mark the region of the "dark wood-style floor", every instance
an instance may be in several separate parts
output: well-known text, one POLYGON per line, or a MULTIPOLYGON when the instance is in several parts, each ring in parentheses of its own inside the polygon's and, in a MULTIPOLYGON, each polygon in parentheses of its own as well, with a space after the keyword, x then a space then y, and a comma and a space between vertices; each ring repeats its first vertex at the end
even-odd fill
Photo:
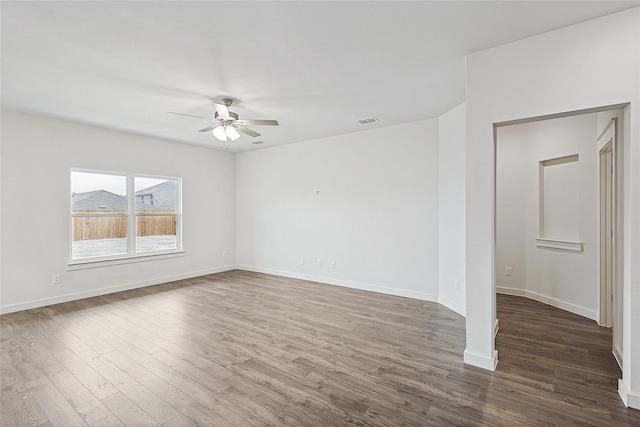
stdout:
POLYGON ((501 359, 497 371, 491 372, 464 365, 465 319, 438 304, 241 271, 218 274, 1 316, 1 426, 194 426, 444 426, 588 425, 599 426, 640 425, 640 411, 625 409, 616 393, 618 371, 610 353, 610 332, 583 318, 522 298, 498 296, 500 331, 496 340, 501 359))

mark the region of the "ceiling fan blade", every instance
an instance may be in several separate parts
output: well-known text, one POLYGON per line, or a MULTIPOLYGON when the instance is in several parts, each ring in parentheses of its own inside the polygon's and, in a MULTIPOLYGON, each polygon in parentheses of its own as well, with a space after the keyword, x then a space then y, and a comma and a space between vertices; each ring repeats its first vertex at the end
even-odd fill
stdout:
POLYGON ((250 136, 255 137, 260 136, 261 134, 252 130, 241 125, 238 125, 236 120, 232 126, 237 129, 237 130, 250 136))
POLYGON ((179 115, 191 117, 200 118, 210 120, 212 120, 212 118, 208 117, 199 116, 187 114, 174 112, 166 112, 169 114, 179 115))
POLYGON ((235 124, 246 125, 263 125, 278 126, 279 124, 277 120, 262 120, 244 119, 240 119, 242 120, 238 120, 234 121, 235 124))
POLYGON ((219 117, 226 120, 230 120, 231 118, 229 115, 228 107, 225 105, 214 103, 214 105, 219 117))
POLYGON ((214 129, 219 126, 219 124, 215 124, 204 128, 200 130, 197 131, 199 132, 208 132, 214 129))

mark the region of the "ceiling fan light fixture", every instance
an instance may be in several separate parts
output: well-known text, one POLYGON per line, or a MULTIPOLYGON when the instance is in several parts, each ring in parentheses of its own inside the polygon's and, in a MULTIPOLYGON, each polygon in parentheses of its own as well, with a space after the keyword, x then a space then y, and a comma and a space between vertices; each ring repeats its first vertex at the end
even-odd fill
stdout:
POLYGON ((208 117, 172 112, 167 113, 208 120, 214 123, 197 131, 200 132, 211 132, 214 137, 221 142, 221 148, 228 147, 228 141, 234 141, 240 138, 242 133, 252 137, 259 137, 260 134, 245 126, 252 125, 279 126, 278 120, 254 119, 240 119, 237 113, 229 111, 229 107, 233 104, 233 100, 229 98, 223 98, 222 103, 214 102, 215 112, 213 117, 208 117))
POLYGON ((214 137, 221 141, 226 141, 227 137, 227 133, 224 126, 218 126, 212 130, 212 133, 214 137))
POLYGON ((240 136, 240 135, 237 130, 233 127, 231 126, 227 126, 226 129, 226 133, 227 137, 233 141, 237 140, 240 136))

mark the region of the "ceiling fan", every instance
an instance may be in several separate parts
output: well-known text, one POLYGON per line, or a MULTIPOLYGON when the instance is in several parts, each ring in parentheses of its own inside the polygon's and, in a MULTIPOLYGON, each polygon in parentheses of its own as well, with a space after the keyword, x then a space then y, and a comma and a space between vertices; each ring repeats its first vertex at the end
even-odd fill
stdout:
POLYGON ((234 141, 240 137, 240 132, 256 138, 261 134, 246 127, 245 125, 260 125, 279 126, 278 120, 268 120, 240 119, 237 113, 232 112, 228 109, 234 101, 229 98, 222 98, 222 104, 213 103, 216 111, 213 117, 206 117, 174 112, 167 113, 186 116, 200 118, 212 121, 214 124, 199 130, 198 132, 207 132, 212 131, 213 136, 221 141, 221 147, 228 148, 228 140, 234 141))

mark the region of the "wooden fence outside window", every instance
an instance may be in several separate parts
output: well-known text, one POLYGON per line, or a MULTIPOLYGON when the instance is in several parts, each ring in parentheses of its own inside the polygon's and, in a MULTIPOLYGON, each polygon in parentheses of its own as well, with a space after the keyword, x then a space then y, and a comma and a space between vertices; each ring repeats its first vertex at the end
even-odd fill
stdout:
MULTIPOLYGON (((84 240, 92 240, 114 238, 126 238, 127 218, 122 216, 108 216, 90 217, 74 216, 72 219, 72 237, 73 241, 84 240)), ((136 232, 137 236, 171 235, 176 235, 176 215, 168 215, 166 216, 136 216, 136 232)), ((82 211, 74 209, 73 214, 92 213, 105 213, 105 211, 86 210, 82 211)), ((160 213, 164 212, 175 214, 175 210, 156 210, 142 211, 138 210, 137 213, 147 212, 160 213)), ((113 212, 124 213, 121 211, 111 211, 113 212)))

